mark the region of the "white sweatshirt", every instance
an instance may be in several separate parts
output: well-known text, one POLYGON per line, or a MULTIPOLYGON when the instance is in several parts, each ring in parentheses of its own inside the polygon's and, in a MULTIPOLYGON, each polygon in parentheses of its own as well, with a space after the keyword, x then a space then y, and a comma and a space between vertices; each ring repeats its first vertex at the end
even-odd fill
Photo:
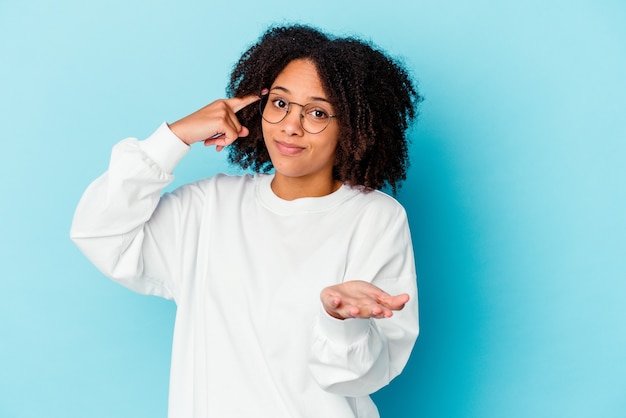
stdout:
POLYGON ((76 210, 70 237, 106 276, 135 291, 175 300, 177 306, 170 379, 169 416, 173 418, 203 417, 218 418, 379 417, 378 412, 369 396, 397 376, 406 364, 418 333, 416 276, 409 229, 404 208, 392 198, 380 192, 367 193, 345 186, 328 196, 287 201, 277 198, 270 186, 273 175, 219 176, 189 184, 161 197, 163 188, 172 181, 171 171, 189 149, 164 124, 145 141, 129 138, 114 147, 108 171, 89 185, 76 210), (318 297, 324 287, 349 280, 369 280, 390 294, 408 293, 411 298, 405 308, 387 319, 350 319, 341 321, 327 315, 318 297))

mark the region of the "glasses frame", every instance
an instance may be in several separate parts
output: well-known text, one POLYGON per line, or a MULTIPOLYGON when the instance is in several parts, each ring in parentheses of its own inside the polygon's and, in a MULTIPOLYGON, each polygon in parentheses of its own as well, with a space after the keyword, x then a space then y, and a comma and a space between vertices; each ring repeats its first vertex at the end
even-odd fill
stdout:
POLYGON ((264 110, 264 102, 267 106, 268 98, 270 93, 260 94, 261 99, 259 102, 259 111, 262 119, 268 123, 273 124, 278 124, 282 122, 287 116, 292 108, 291 105, 296 105, 302 108, 299 119, 302 129, 306 132, 313 135, 318 134, 324 131, 330 124, 332 119, 336 117, 336 114, 328 114, 328 120, 326 124, 320 131, 312 132, 305 128, 303 122, 305 116, 304 111, 305 107, 311 104, 312 102, 303 105, 299 103, 295 102, 286 102, 287 106, 285 112, 283 116, 279 121, 273 122, 265 118, 263 114, 264 110))

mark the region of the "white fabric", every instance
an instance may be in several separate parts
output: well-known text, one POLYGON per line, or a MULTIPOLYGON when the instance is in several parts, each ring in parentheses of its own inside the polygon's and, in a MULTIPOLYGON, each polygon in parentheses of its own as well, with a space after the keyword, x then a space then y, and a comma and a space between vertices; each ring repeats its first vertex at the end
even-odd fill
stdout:
POLYGON ((76 210, 70 236, 89 259, 108 277, 135 291, 175 300, 177 309, 171 369, 169 412, 170 418, 207 417, 213 418, 378 417, 378 412, 368 395, 384 386, 404 369, 418 332, 416 274, 406 213, 400 204, 380 191, 365 193, 345 185, 329 196, 285 201, 274 195, 270 186, 273 175, 219 176, 189 184, 161 197, 162 190, 172 179, 171 171, 189 149, 163 124, 148 140, 127 139, 114 146, 109 170, 88 187, 76 210), (318 298, 323 287, 348 280, 369 280, 390 294, 409 293, 411 301, 390 319, 369 320, 360 319, 336 320, 325 313, 318 298))

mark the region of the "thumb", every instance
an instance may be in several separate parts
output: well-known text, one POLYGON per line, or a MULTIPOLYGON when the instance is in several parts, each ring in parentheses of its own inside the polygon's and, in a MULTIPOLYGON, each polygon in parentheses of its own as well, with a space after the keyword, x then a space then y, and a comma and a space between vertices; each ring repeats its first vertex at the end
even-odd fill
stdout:
POLYGON ((249 135, 249 129, 244 126, 242 126, 238 134, 238 137, 245 137, 249 135))

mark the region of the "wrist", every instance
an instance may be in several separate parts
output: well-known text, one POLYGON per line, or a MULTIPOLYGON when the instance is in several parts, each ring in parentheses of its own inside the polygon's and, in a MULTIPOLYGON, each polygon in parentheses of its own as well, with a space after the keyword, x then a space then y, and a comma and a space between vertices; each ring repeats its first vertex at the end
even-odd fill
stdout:
POLYGON ((168 173, 172 172, 174 168, 189 150, 189 146, 183 142, 169 129, 167 124, 163 123, 154 133, 144 140, 139 142, 140 147, 145 154, 163 170, 168 173))
POLYGON ((180 120, 177 121, 170 124, 168 123, 167 125, 171 132, 181 141, 185 144, 189 146, 193 143, 189 140, 184 128, 180 122, 180 120))

